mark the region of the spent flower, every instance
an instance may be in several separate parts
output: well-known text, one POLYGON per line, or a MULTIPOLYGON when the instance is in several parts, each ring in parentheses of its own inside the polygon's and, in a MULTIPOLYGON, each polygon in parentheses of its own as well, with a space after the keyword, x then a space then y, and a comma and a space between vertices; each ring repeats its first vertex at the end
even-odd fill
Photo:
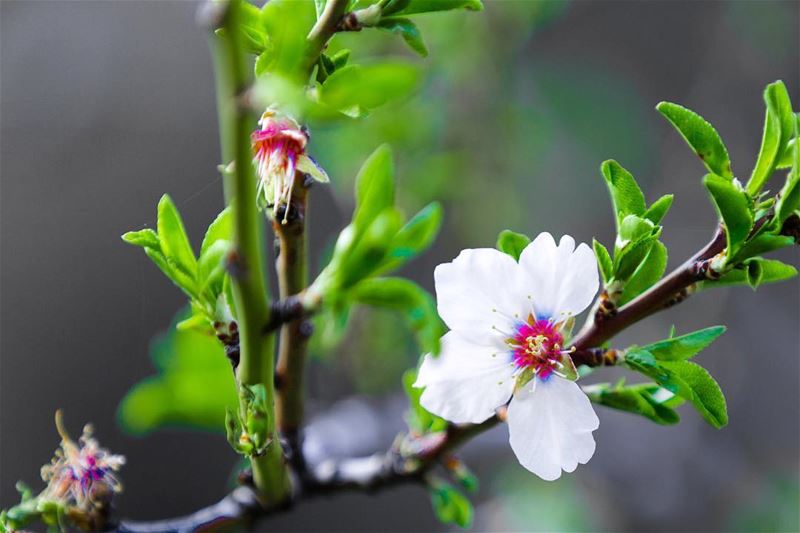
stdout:
POLYGON ((328 182, 329 178, 325 171, 310 157, 305 152, 309 137, 307 131, 292 118, 281 112, 275 106, 271 106, 263 113, 259 123, 260 128, 252 133, 251 141, 258 178, 258 188, 257 197, 261 208, 272 208, 276 214, 280 205, 284 205, 285 209, 282 222, 286 222, 293 190, 298 172, 306 174, 320 182, 328 182))
POLYGON ((92 426, 87 424, 84 428, 82 436, 76 444, 64 430, 60 410, 56 415, 56 425, 62 441, 51 463, 42 467, 41 476, 48 486, 38 498, 57 502, 68 508, 89 514, 106 507, 115 493, 121 492, 122 486, 116 473, 126 461, 122 455, 111 454, 107 449, 100 447, 98 442, 92 435, 92 426))
POLYGON ((435 269, 435 284, 439 314, 451 330, 442 337, 442 348, 439 356, 425 355, 415 386, 424 388, 420 401, 427 410, 454 423, 480 423, 493 416, 498 408, 508 404, 508 422, 511 446, 522 465, 543 479, 552 480, 588 461, 596 450, 592 432, 598 428, 599 422, 588 398, 576 383, 577 373, 567 348, 575 316, 588 307, 597 291, 599 283, 594 254, 586 244, 576 247, 573 238, 564 235, 558 246, 550 234, 542 233, 523 250, 518 262, 508 255, 493 249, 465 249, 453 262, 440 265, 435 269))

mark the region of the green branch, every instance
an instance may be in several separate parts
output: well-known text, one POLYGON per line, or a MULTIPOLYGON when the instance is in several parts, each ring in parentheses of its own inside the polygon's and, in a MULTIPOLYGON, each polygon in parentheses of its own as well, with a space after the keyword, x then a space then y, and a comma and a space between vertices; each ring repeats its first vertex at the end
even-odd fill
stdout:
POLYGON ((263 221, 257 212, 256 195, 256 181, 251 160, 250 134, 255 122, 240 101, 249 85, 249 73, 238 27, 242 0, 232 0, 222 4, 210 4, 214 29, 221 28, 227 30, 221 35, 211 37, 216 72, 218 108, 223 162, 234 162, 233 171, 225 175, 225 193, 227 203, 232 206, 234 215, 234 246, 226 261, 231 276, 240 340, 240 359, 236 376, 239 385, 261 385, 265 386, 268 415, 266 426, 267 437, 273 440, 263 455, 251 457, 254 483, 267 504, 279 502, 289 497, 289 480, 280 443, 275 431, 273 354, 274 336, 262 334, 263 325, 269 321, 270 313, 267 286, 264 276, 263 221))

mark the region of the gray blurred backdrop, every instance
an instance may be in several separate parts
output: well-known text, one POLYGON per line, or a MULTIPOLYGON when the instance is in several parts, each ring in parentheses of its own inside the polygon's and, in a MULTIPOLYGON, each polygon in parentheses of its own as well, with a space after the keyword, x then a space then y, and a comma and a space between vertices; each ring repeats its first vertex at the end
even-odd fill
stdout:
MULTIPOLYGON (((223 496, 235 461, 223 436, 167 429, 139 439, 126 435, 114 421, 118 402, 131 385, 154 372, 147 353, 151 335, 166 328, 183 298, 142 255, 119 240, 122 232, 154 224, 157 199, 168 191, 178 204, 195 240, 222 206, 212 74, 205 36, 196 26, 194 2, 0 2, 2 281, 0 376, 0 508, 15 503, 14 481, 21 478, 38 487, 38 471, 57 445, 52 413, 62 406, 73 433, 91 419, 103 444, 129 458, 122 474, 127 488, 118 503, 122 514, 144 520, 187 512, 223 496)), ((375 115, 372 126, 322 126, 313 131, 312 149, 333 176, 333 189, 314 192, 312 244, 322 248, 349 214, 352 177, 361 160, 382 140, 392 141, 399 160, 401 197, 410 210, 436 197, 444 200, 447 219, 438 243, 406 272, 431 289, 433 267, 466 247, 491 246, 500 229, 574 235, 579 241, 612 241, 614 224, 598 166, 603 159, 615 157, 638 177, 649 200, 671 191, 677 197, 663 233, 673 267, 705 242, 715 219, 699 183, 703 168, 652 106, 662 99, 682 103, 709 118, 726 140, 737 174, 747 177, 759 145, 763 115, 762 91, 767 82, 783 78, 798 105, 800 4, 796 2, 548 2, 488 0, 486 12, 427 18, 422 25, 431 49, 423 91, 401 109, 375 115)), ((799 452, 798 281, 780 285, 698 294, 674 310, 642 323, 620 341, 642 342, 663 337, 672 323, 682 332, 724 322, 730 331, 699 359, 719 381, 729 400, 730 426, 717 432, 685 406, 678 427, 659 427, 637 417, 598 408, 601 421, 594 460, 556 483, 542 483, 516 466, 503 427, 471 444, 464 452, 482 479, 474 528, 483 531, 576 530, 680 531, 741 530, 797 530, 799 452)), ((354 393, 360 401, 336 405, 348 415, 327 425, 337 438, 363 447, 386 446, 402 427, 398 375, 415 357, 413 345, 384 366, 377 354, 335 356, 314 362, 310 381, 313 415, 354 393), (378 429, 357 414, 367 404, 391 411, 392 426, 378 429), (385 383, 364 382, 364 369, 385 369, 385 383)), ((439 530, 424 491, 409 486, 373 496, 348 495, 301 505, 292 513, 259 524, 263 531, 439 530)), ((371 53, 406 54, 390 35, 367 36, 371 53)), ((797 266, 797 250, 780 257, 797 266)))

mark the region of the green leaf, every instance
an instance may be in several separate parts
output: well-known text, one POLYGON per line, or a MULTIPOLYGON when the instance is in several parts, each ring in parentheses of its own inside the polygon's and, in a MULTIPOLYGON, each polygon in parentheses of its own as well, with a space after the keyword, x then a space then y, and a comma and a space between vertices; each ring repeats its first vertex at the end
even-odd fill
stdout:
POLYGON ((733 178, 729 156, 725 146, 716 130, 702 117, 696 113, 686 108, 676 104, 667 102, 661 102, 655 108, 672 123, 693 150, 701 159, 710 172, 722 177, 729 179, 733 178))
POLYGON ((518 261, 523 251, 531 241, 529 237, 521 233, 514 232, 507 229, 502 231, 498 236, 496 246, 497 249, 509 255, 518 261))
MULTIPOLYGON (((759 284, 779 282, 789 279, 797 275, 797 268, 777 260, 769 260, 758 258, 754 258, 745 262, 746 264, 753 261, 759 262, 761 273, 759 284)), ((742 285, 749 284, 747 275, 746 268, 737 268, 725 274, 720 278, 716 280, 708 280, 701 282, 700 288, 705 289, 720 286, 742 285)))
POLYGON ((141 435, 166 427, 187 427, 218 432, 223 430, 226 407, 235 407, 238 402, 231 368, 222 346, 214 337, 191 330, 178 331, 174 327, 176 323, 190 315, 184 310, 176 316, 169 329, 155 338, 149 351, 158 374, 147 378, 135 385, 125 396, 119 406, 117 416, 124 430, 130 434, 141 435))
POLYGON ((775 219, 781 227, 785 220, 800 207, 800 113, 797 116, 793 155, 792 169, 787 178, 775 206, 775 219))
POLYGON ((331 61, 333 61, 333 65, 337 70, 341 68, 347 64, 347 60, 350 59, 350 50, 344 48, 331 56, 331 61))
POLYGON ((438 354, 440 346, 439 341, 445 330, 441 321, 438 316, 435 301, 428 293, 412 281, 400 278, 373 278, 361 281, 353 287, 351 295, 354 300, 360 303, 373 306, 399 310, 403 313, 415 332, 421 349, 426 352, 438 354))
POLYGON ((624 219, 629 215, 640 215, 644 214, 646 207, 644 195, 635 180, 631 174, 614 160, 607 160, 601 164, 601 172, 605 179, 611 195, 618 228, 619 229, 624 219))
POLYGON ((655 224, 659 224, 671 206, 674 198, 672 194, 668 194, 661 197, 652 204, 645 212, 642 216, 655 224))
POLYGON ((216 240, 214 244, 203 253, 198 263, 198 277, 199 293, 208 292, 208 304, 213 308, 219 295, 222 291, 223 283, 223 278, 226 272, 224 259, 230 249, 231 243, 225 240, 216 240))
POLYGON ((306 37, 316 21, 315 10, 312 2, 289 0, 269 0, 261 10, 260 19, 269 39, 269 63, 266 70, 273 73, 278 73, 292 80, 301 81, 304 75, 301 68, 305 57, 307 43, 306 37))
POLYGON ((357 228, 363 228, 370 224, 382 210, 394 206, 395 191, 393 159, 390 147, 384 144, 376 149, 363 164, 356 178, 355 186, 356 206, 353 217, 353 221, 357 228))
POLYGON ((625 359, 626 364, 632 369, 650 377, 657 383, 671 392, 691 402, 707 422, 718 429, 724 426, 728 423, 726 402, 719 386, 703 368, 691 362, 681 360, 669 361, 657 361, 651 352, 641 349, 627 352, 625 359))
POLYGON ((438 234, 442 221, 443 211, 439 202, 433 202, 425 207, 403 226, 393 239, 387 256, 379 271, 383 273, 391 271, 397 268, 408 260, 418 255, 432 244, 438 234))
POLYGON ((329 264, 334 270, 332 274, 338 281, 332 286, 343 289, 347 289, 359 281, 373 274, 382 265, 388 254, 394 238, 402 225, 402 218, 399 212, 393 208, 385 208, 374 220, 358 239, 349 247, 343 248, 341 252, 335 249, 334 256, 329 264))
POLYGON ((145 253, 168 278, 187 295, 191 298, 195 298, 197 294, 195 279, 187 274, 181 269, 176 267, 175 264, 166 257, 159 251, 152 248, 144 248, 145 253))
POLYGON ((166 194, 159 200, 157 227, 162 251, 168 260, 190 276, 194 277, 197 268, 195 256, 185 231, 181 217, 171 198, 166 194))
POLYGON ((754 223, 754 218, 749 199, 746 192, 740 188, 737 183, 715 175, 709 174, 704 177, 703 182, 710 194, 717 211, 725 225, 727 242, 727 253, 729 258, 734 257, 749 235, 754 223))
POLYGON ((380 29, 401 35, 404 40, 409 47, 418 54, 423 57, 428 56, 428 51, 418 27, 415 23, 408 19, 395 17, 383 17, 377 25, 380 29))
POLYGON ((678 378, 674 380, 680 385, 676 393, 691 402, 707 422, 718 429, 724 427, 728 422, 727 406, 725 398, 718 384, 705 369, 694 363, 686 361, 662 362, 662 366, 674 373, 678 378))
POLYGON ((437 480, 429 485, 429 491, 433 508, 437 517, 442 523, 449 524, 455 524, 463 528, 467 528, 472 524, 473 512, 472 505, 466 497, 448 483, 440 480, 437 480))
POLYGON ((636 349, 646 351, 653 355, 656 360, 663 361, 673 361, 690 359, 709 345, 721 335, 727 329, 723 326, 714 326, 677 337, 673 337, 636 349))
POLYGON ((462 9, 474 11, 483 11, 483 5, 481 0, 410 0, 404 8, 396 13, 405 15, 462 9))
POLYGON ((128 232, 122 235, 122 239, 126 242, 135 246, 146 248, 151 248, 160 252, 161 251, 161 247, 158 235, 151 229, 147 228, 142 230, 128 232))
POLYGON ((229 241, 233 239, 233 213, 231 207, 229 206, 217 215, 213 222, 209 225, 201 245, 200 256, 202 257, 210 247, 220 240, 229 241))
POLYGON ((354 117, 365 116, 371 110, 390 102, 405 98, 417 87, 420 77, 418 68, 408 63, 393 62, 368 65, 349 65, 335 71, 319 89, 319 101, 334 108, 347 115, 354 117))
POLYGON ((789 141, 783 153, 780 157, 776 165, 776 169, 784 169, 794 167, 795 152, 797 144, 797 138, 794 138, 789 141))
POLYGON ((613 278, 614 272, 613 264, 609 252, 600 242, 593 238, 593 247, 597 261, 604 283, 608 283, 613 278))
POLYGON ((673 393, 655 384, 644 384, 624 387, 620 385, 614 386, 608 383, 601 383, 582 388, 592 402, 615 409, 640 415, 656 423, 664 425, 671 425, 679 422, 680 418, 677 412, 673 409, 673 405, 668 405, 675 397, 673 393))
POLYGON ((764 98, 766 105, 766 113, 761 146, 755 166, 746 187, 747 192, 754 196, 758 193, 769 179, 795 130, 795 121, 789 96, 785 86, 781 80, 768 85, 764 92, 764 98))
POLYGON ((447 426, 447 421, 427 411, 420 403, 420 399, 424 389, 414 387, 417 377, 417 369, 409 369, 403 375, 402 381, 404 389, 409 401, 409 411, 406 417, 406 421, 410 429, 420 434, 436 432, 445 430, 447 426))
POLYGON ((652 244, 650 250, 647 255, 625 284, 618 305, 623 305, 643 293, 661 279, 666 269, 667 263, 667 249, 661 242, 656 240, 652 244))
POLYGON ((743 246, 737 254, 735 261, 737 262, 777 250, 785 247, 794 245, 794 238, 787 236, 766 234, 762 234, 752 239, 743 246))

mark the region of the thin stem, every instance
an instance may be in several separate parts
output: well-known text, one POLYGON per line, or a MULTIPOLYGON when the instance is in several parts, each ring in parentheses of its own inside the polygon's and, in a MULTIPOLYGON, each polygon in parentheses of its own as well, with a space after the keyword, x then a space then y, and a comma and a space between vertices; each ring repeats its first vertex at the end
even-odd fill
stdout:
MULTIPOLYGON (((276 374, 276 381, 278 385, 277 410, 277 421, 280 432, 287 440, 292 451, 292 458, 299 457, 298 432, 302 423, 304 411, 304 377, 307 354, 307 342, 311 332, 311 324, 301 315, 285 322, 281 327, 280 344, 276 374)), ((272 224, 279 243, 279 250, 276 263, 281 300, 285 301, 305 290, 308 282, 308 257, 306 233, 308 210, 307 202, 308 190, 305 186, 297 186, 288 206, 289 219, 282 224, 283 217, 277 215, 272 224)), ((304 178, 299 172, 293 179, 300 181, 304 178)))
MULTIPOLYGON (((598 347, 621 331, 668 306, 680 293, 704 278, 698 267, 703 262, 711 259, 724 250, 726 243, 724 230, 719 228, 710 242, 700 251, 645 292, 624 306, 614 315, 598 319, 595 313, 590 313, 585 325, 574 339, 572 344, 576 349, 576 356, 584 350, 598 347)), ((585 363, 581 357, 572 357, 576 365, 585 363)))
POLYGON ((347 0, 328 0, 323 11, 316 23, 312 28, 307 37, 307 43, 306 58, 304 63, 302 72, 307 74, 311 72, 320 55, 325 48, 329 40, 336 32, 340 22, 345 13, 347 4, 347 0))
POLYGON ((289 494, 289 480, 279 440, 275 434, 273 356, 274 336, 262 334, 263 325, 269 321, 268 293, 264 275, 263 222, 257 211, 256 202, 256 183, 251 162, 250 135, 254 122, 245 107, 238 102, 248 86, 249 78, 238 25, 241 6, 239 0, 231 0, 206 9, 219 9, 215 22, 226 30, 223 36, 211 36, 217 77, 218 105, 223 160, 234 162, 234 171, 225 176, 225 192, 227 202, 234 207, 234 246, 227 260, 231 278, 238 323, 240 359, 236 374, 239 383, 248 385, 263 384, 266 390, 267 404, 271 409, 268 419, 267 433, 274 440, 264 455, 250 458, 255 485, 266 502, 280 502, 289 494))

